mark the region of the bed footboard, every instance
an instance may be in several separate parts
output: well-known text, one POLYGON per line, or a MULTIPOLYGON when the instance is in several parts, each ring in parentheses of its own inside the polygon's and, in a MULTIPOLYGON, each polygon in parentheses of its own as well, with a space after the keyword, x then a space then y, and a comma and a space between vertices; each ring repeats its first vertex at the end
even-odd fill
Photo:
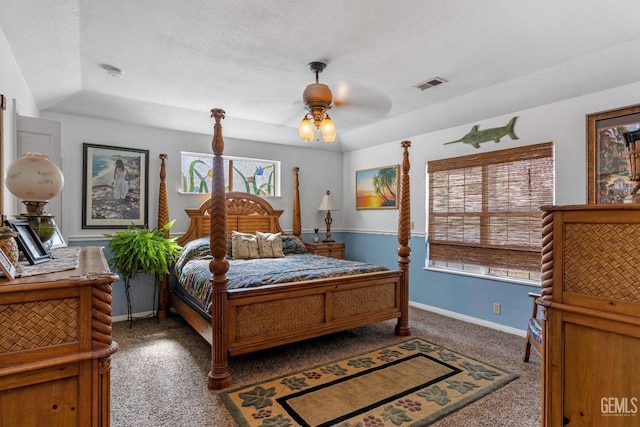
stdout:
POLYGON ((275 286, 265 289, 229 291, 227 327, 228 333, 228 351, 230 356, 246 353, 383 321, 402 317, 402 273, 397 270, 356 276, 317 280, 300 284, 275 286))

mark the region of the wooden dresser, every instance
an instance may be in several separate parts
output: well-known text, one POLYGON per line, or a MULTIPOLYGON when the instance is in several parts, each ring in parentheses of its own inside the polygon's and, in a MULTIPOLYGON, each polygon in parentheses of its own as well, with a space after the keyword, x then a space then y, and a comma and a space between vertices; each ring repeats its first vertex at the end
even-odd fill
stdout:
POLYGON ((346 258, 345 257, 345 244, 338 242, 321 242, 317 243, 305 243, 306 250, 310 253, 318 255, 342 259, 346 258))
POLYGON ((0 278, 0 427, 27 426, 110 426, 110 357, 119 347, 112 339, 111 316, 111 285, 119 277, 110 272, 101 247, 83 247, 80 252, 78 269, 9 280, 0 278))
POLYGON ((542 297, 537 301, 544 306, 546 320, 543 324, 543 426, 640 426, 640 273, 640 204, 627 205, 591 205, 544 207, 543 222, 542 279, 542 297))

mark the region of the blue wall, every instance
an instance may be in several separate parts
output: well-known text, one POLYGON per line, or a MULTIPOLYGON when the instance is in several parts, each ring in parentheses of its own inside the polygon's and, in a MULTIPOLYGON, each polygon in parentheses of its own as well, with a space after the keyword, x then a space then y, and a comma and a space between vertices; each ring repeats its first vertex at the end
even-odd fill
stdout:
MULTIPOLYGON (((532 302, 527 293, 540 291, 539 287, 463 275, 426 270, 425 265, 426 242, 424 237, 411 237, 410 244, 412 251, 410 267, 410 282, 409 299, 413 302, 430 306, 518 329, 525 330, 531 312, 532 302), (493 303, 501 303, 501 315, 493 314, 493 303)), ((364 233, 335 233, 335 239, 346 242, 346 258, 368 262, 392 268, 397 268, 397 252, 398 244, 396 236, 364 233)))

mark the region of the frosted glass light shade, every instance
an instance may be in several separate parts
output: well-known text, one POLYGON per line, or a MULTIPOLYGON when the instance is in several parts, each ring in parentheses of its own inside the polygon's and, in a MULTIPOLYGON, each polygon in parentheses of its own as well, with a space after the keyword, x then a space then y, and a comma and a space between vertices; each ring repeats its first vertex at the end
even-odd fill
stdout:
POLYGON ((305 141, 312 141, 314 137, 314 132, 313 125, 308 117, 305 116, 302 120, 299 126, 299 134, 301 138, 305 141))
POLYGON ((5 178, 5 184, 7 188, 11 193, 25 201, 40 202, 46 202, 50 200, 60 193, 64 185, 64 178, 60 169, 44 155, 40 153, 25 153, 21 158, 13 162, 7 170, 5 178))
POLYGON ((321 130, 324 142, 334 142, 336 137, 336 130, 335 125, 331 118, 327 115, 321 124, 321 130))

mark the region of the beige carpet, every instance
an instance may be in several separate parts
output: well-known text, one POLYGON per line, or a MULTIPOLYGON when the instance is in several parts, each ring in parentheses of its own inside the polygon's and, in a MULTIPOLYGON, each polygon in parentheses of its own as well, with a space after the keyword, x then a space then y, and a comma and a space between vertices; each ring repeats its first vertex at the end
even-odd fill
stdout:
MULTIPOLYGON (((112 426, 196 426, 229 427, 238 425, 220 400, 220 392, 207 390, 206 383, 210 359, 210 346, 178 317, 158 322, 152 319, 136 322, 130 329, 126 321, 114 324, 114 337, 121 349, 112 357, 112 426)), ((532 427, 540 425, 540 359, 534 354, 528 364, 521 361, 524 338, 441 316, 415 308, 410 308, 410 322, 414 337, 421 337, 516 374, 519 378, 430 425, 439 427, 448 426, 532 427)), ((232 358, 230 365, 234 376, 234 387, 246 385, 361 353, 406 340, 393 334, 395 322, 390 321, 303 342, 232 358)))

